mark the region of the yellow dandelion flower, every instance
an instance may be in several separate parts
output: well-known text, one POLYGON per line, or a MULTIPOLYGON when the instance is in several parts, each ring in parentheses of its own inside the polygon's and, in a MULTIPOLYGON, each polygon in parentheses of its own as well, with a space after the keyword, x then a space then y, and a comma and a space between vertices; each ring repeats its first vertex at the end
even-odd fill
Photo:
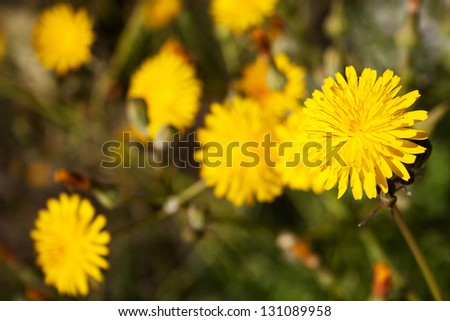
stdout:
POLYGON ((147 5, 145 8, 145 17, 144 21, 147 26, 152 29, 159 29, 164 27, 169 24, 172 20, 176 18, 179 13, 181 9, 181 0, 149 0, 147 5))
POLYGON ((271 201, 282 192, 282 184, 275 170, 276 148, 271 148, 264 142, 274 141, 274 128, 276 124, 273 117, 262 109, 258 102, 247 99, 235 98, 232 102, 222 105, 217 103, 212 105, 211 113, 206 116, 205 123, 206 127, 197 131, 197 138, 204 148, 196 154, 196 159, 201 162, 200 174, 208 186, 213 186, 215 195, 219 197, 224 197, 237 206, 244 204, 251 204, 256 200, 262 202, 271 201))
POLYGON ((94 219, 95 209, 87 199, 82 199, 77 195, 69 196, 63 192, 58 199, 48 199, 47 208, 40 210, 35 225, 35 229, 31 232, 31 236, 34 241, 37 254, 37 262, 42 268, 45 275, 45 283, 56 287, 60 294, 75 296, 81 295, 86 296, 89 292, 89 284, 91 280, 102 282, 104 278, 100 270, 109 268, 109 264, 103 257, 109 253, 107 245, 110 241, 110 234, 102 230, 107 222, 104 215, 97 215, 94 219))
POLYGON ((305 70, 301 67, 291 63, 287 55, 283 54, 278 54, 273 58, 278 72, 282 74, 284 84, 280 86, 274 82, 277 82, 272 78, 271 67, 267 60, 261 57, 257 58, 254 62, 244 68, 243 77, 237 83, 237 88, 243 92, 248 97, 257 100, 262 103, 264 107, 272 111, 277 115, 282 115, 297 108, 300 100, 306 96, 306 87, 305 80, 306 74, 305 70))
POLYGON ((144 100, 147 106, 147 112, 149 120, 148 131, 149 138, 154 138, 158 132, 163 126, 170 125, 180 130, 183 130, 192 125, 199 107, 199 101, 201 94, 201 82, 195 78, 195 69, 184 57, 170 50, 161 50, 159 54, 145 61, 132 77, 130 87, 128 94, 128 98, 140 98, 144 100))
POLYGON ((355 199, 361 199, 364 191, 369 199, 377 196, 377 184, 384 193, 388 192, 388 179, 395 175, 406 181, 410 180, 410 175, 405 165, 414 163, 417 154, 423 153, 426 149, 411 141, 427 139, 427 133, 409 127, 427 118, 427 112, 422 110, 405 112, 420 96, 417 90, 398 97, 400 78, 390 70, 385 71, 382 76, 377 78, 377 71, 366 68, 358 78, 354 67, 346 67, 346 79, 338 72, 334 81, 331 77, 326 79, 321 91, 316 90, 312 97, 305 101, 305 113, 309 119, 306 129, 311 139, 319 142, 323 146, 321 158, 323 162, 316 183, 328 190, 338 185, 338 197, 342 196, 350 185, 355 199))
POLYGON ((311 144, 308 134, 305 129, 308 121, 304 114, 304 108, 299 108, 288 116, 285 123, 281 124, 276 128, 276 132, 280 145, 277 166, 277 170, 280 174, 282 182, 293 189, 308 190, 313 188, 316 193, 321 192, 320 186, 312 185, 317 174, 317 169, 314 165, 317 159, 318 155, 312 155, 315 150, 311 144))
POLYGON ((243 77, 237 83, 237 87, 244 93, 248 96, 253 98, 259 101, 263 101, 263 100, 268 94, 270 90, 267 83, 268 77, 269 68, 269 64, 264 58, 259 58, 252 63, 244 67, 243 72, 243 77))
POLYGON ((216 24, 227 28, 237 33, 241 33, 250 28, 261 24, 266 17, 272 15, 279 0, 247 0, 243 1, 239 0, 213 0, 211 7, 211 13, 216 24))
POLYGON ((91 59, 91 53, 90 49, 94 40, 93 25, 85 9, 74 10, 73 7, 67 4, 58 4, 46 10, 41 14, 33 32, 33 44, 37 57, 45 68, 54 70, 58 74, 63 75, 70 71, 78 68, 87 62, 91 59))

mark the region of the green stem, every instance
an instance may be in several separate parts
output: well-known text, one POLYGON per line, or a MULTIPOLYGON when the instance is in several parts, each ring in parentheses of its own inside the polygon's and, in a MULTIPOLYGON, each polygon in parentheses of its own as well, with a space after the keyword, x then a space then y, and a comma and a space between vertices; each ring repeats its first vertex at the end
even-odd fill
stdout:
POLYGON ((231 31, 222 29, 216 29, 216 36, 218 40, 221 49, 224 62, 229 76, 236 76, 242 68, 241 68, 239 56, 239 50, 236 42, 235 35, 231 31))
POLYGON ((143 31, 143 25, 144 17, 143 12, 145 5, 145 1, 141 0, 136 3, 136 4, 124 30, 121 35, 116 48, 112 57, 110 66, 109 75, 114 79, 120 78, 122 72, 134 50, 136 49, 136 44, 139 40, 142 35, 143 31))
POLYGON ((441 292, 434 276, 430 269, 426 260, 415 240, 414 237, 403 218, 397 206, 393 204, 392 208, 392 212, 396 223, 407 243, 415 259, 419 266, 429 288, 433 296, 436 301, 442 301, 443 299, 441 292))
POLYGON ((206 188, 206 185, 203 180, 198 180, 198 181, 194 183, 182 192, 177 196, 178 202, 179 205, 183 205, 184 203, 198 195, 201 192, 206 188))
POLYGON ((421 38, 420 29, 420 9, 422 4, 421 1, 408 0, 407 19, 405 24, 397 36, 398 47, 400 48, 400 70, 403 81, 406 85, 405 86, 406 90, 411 86, 414 80, 414 70, 412 69, 414 61, 414 52, 417 48, 421 38))
POLYGON ((167 202, 175 202, 176 204, 174 208, 176 211, 167 211, 165 206, 160 210, 153 215, 140 220, 110 232, 113 238, 124 235, 128 234, 137 228, 142 227, 148 224, 154 223, 162 220, 174 214, 177 212, 179 207, 196 196, 207 187, 201 179, 190 186, 182 192, 176 196, 169 197, 167 202))
POLYGON ((124 70, 126 68, 133 51, 136 47, 139 40, 142 35, 143 14, 142 13, 145 1, 142 0, 137 2, 119 39, 108 67, 99 74, 92 91, 91 104, 93 111, 93 116, 97 119, 106 119, 106 104, 110 90, 119 79, 123 76, 124 70))

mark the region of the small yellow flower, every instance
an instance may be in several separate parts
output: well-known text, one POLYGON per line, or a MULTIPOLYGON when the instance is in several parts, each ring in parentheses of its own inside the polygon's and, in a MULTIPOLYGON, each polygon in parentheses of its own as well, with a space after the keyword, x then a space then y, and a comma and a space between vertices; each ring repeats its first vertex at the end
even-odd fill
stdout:
POLYGON ((58 4, 46 10, 41 14, 33 32, 33 44, 37 57, 45 68, 55 70, 56 74, 63 75, 69 71, 77 69, 91 59, 91 53, 90 49, 94 40, 93 25, 87 14, 86 10, 82 9, 75 11, 70 4, 58 4))
POLYGON ((145 8, 145 23, 149 28, 154 29, 159 29, 164 27, 169 24, 172 20, 176 18, 179 13, 181 9, 181 0, 149 0, 147 5, 145 8))
POLYGON ((271 115, 263 110, 258 102, 247 99, 235 98, 232 102, 222 105, 217 103, 212 105, 211 112, 205 119, 206 127, 198 130, 197 138, 204 148, 196 154, 196 159, 202 162, 200 174, 208 186, 214 186, 214 192, 217 197, 224 197, 237 206, 244 204, 251 204, 256 200, 262 202, 271 201, 282 192, 282 184, 275 170, 276 154, 276 148, 271 148, 263 142, 270 140, 275 142, 274 131, 276 123, 271 115))
POLYGON ((257 58, 254 62, 244 68, 243 77, 237 83, 237 88, 243 92, 247 97, 255 99, 262 103, 264 107, 278 115, 282 115, 297 108, 299 104, 299 100, 306 97, 306 86, 305 81, 306 73, 303 68, 290 62, 288 56, 284 54, 277 54, 274 58, 275 66, 277 70, 273 70, 268 61, 261 57, 257 58), (277 80, 283 83, 278 85, 277 80))
POLYGON ((334 81, 331 77, 326 79, 321 91, 316 90, 312 97, 305 101, 305 114, 308 119, 306 130, 310 139, 319 143, 323 147, 321 159, 323 162, 316 183, 328 190, 338 185, 338 197, 342 196, 350 185, 355 199, 361 199, 364 191, 368 198, 375 198, 377 194, 377 184, 384 193, 388 192, 388 179, 395 175, 407 182, 411 177, 405 165, 414 163, 417 155, 427 150, 410 140, 422 140, 427 138, 426 132, 410 128, 414 124, 427 119, 427 112, 422 110, 405 112, 420 96, 417 90, 398 97, 400 78, 387 69, 382 76, 377 78, 377 72, 369 68, 364 69, 361 76, 357 76, 354 67, 346 67, 346 79, 338 72, 334 81), (340 158, 327 159, 338 153, 340 158), (338 152, 330 147, 338 148, 338 152))
POLYGON ((157 133, 163 126, 170 125, 180 130, 183 130, 192 125, 199 107, 199 101, 201 94, 201 82, 195 78, 195 68, 186 60, 184 56, 170 50, 162 50, 157 55, 146 60, 135 73, 132 77, 130 87, 128 94, 128 98, 140 98, 144 100, 147 106, 147 111, 149 120, 148 131, 149 138, 155 138, 157 133))
POLYGON ((107 222, 104 215, 97 215, 94 219, 95 209, 87 199, 82 199, 77 195, 69 196, 63 192, 58 199, 48 199, 47 208, 40 210, 35 224, 35 229, 31 232, 31 236, 34 241, 37 254, 37 264, 42 267, 45 277, 45 283, 56 287, 60 294, 75 296, 81 295, 86 296, 89 292, 89 284, 92 279, 98 282, 104 281, 101 269, 109 269, 109 264, 103 257, 109 253, 107 245, 110 241, 110 234, 102 230, 107 222))
POLYGON ((243 32, 250 28, 261 24, 266 17, 272 15, 279 0, 247 0, 243 1, 239 0, 213 0, 211 7, 211 13, 216 24, 227 28, 238 34, 243 32))

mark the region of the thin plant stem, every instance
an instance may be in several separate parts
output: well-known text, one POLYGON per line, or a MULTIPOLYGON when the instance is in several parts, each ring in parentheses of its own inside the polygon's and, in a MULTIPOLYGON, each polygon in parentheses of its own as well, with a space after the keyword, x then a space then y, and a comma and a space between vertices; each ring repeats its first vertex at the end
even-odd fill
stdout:
MULTIPOLYGON (((111 232, 112 237, 116 238, 120 236, 126 235, 138 228, 142 227, 148 224, 155 223, 163 220, 173 215, 175 213, 166 210, 164 205, 163 209, 159 210, 153 215, 144 218, 138 221, 129 224, 125 226, 112 231, 111 232)), ((168 201, 176 201, 176 206, 177 212, 179 207, 187 202, 196 196, 206 188, 206 185, 201 179, 193 184, 176 196, 169 197, 168 201)))
POLYGON ((230 76, 236 75, 241 69, 239 55, 239 50, 236 41, 235 35, 229 30, 217 29, 216 32, 216 36, 218 40, 222 53, 223 58, 227 71, 230 76))
POLYGON ((181 206, 182 205, 189 200, 196 196, 206 188, 206 185, 203 180, 198 180, 198 181, 194 183, 182 192, 177 196, 178 202, 181 206))
POLYGON ((143 31, 144 14, 143 14, 146 3, 147 2, 143 0, 139 0, 136 4, 127 23, 127 24, 119 39, 118 44, 111 59, 111 62, 109 70, 109 76, 115 79, 119 77, 133 52, 140 37, 142 37, 143 31))
POLYGON ((414 51, 416 50, 421 39, 420 28, 420 11, 422 4, 422 0, 408 0, 407 5, 407 15, 406 22, 397 37, 398 37, 397 41, 400 49, 400 71, 405 83, 405 88, 410 88, 414 80, 414 73, 413 69, 414 59, 414 51))
POLYGON ((392 207, 392 213, 395 221, 410 249, 415 259, 419 266, 427 284, 433 296, 436 301, 442 301, 443 299, 441 292, 434 276, 430 269, 426 260, 423 254, 417 244, 414 237, 403 218, 397 206, 394 204, 392 207))
POLYGON ((99 74, 92 90, 91 103, 93 111, 93 115, 98 119, 106 119, 106 109, 105 105, 108 99, 108 96, 115 83, 122 75, 123 71, 135 48, 138 41, 143 33, 143 11, 145 4, 145 0, 141 0, 136 3, 134 8, 124 30, 121 34, 108 67, 99 74))

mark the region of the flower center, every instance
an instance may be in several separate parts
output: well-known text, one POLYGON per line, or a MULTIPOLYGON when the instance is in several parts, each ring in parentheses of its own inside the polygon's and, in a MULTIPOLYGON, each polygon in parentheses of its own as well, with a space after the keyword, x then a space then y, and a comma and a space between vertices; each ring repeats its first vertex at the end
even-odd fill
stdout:
POLYGON ((73 45, 76 43, 76 30, 73 29, 75 28, 67 28, 66 35, 59 40, 60 44, 61 52, 67 53, 65 54, 70 55, 76 46, 73 45))

